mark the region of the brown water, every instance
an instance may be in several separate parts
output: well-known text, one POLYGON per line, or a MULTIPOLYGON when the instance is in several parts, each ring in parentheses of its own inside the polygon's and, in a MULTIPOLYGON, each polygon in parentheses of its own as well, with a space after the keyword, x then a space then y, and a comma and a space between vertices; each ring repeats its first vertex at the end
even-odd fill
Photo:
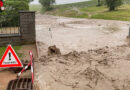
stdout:
POLYGON ((86 51, 90 49, 93 49, 107 46, 112 47, 119 45, 122 45, 127 43, 126 40, 126 38, 128 34, 128 30, 129 28, 127 24, 128 24, 128 22, 114 21, 102 20, 78 19, 70 18, 58 17, 42 15, 38 14, 37 16, 36 23, 36 29, 37 37, 36 37, 38 42, 44 43, 46 48, 49 46, 55 45, 60 48, 60 49, 63 54, 68 53, 74 50, 79 51, 86 51), (51 28, 51 31, 49 31, 49 28, 51 28))
POLYGON ((129 27, 128 26, 128 22, 115 21, 109 20, 82 19, 80 19, 69 18, 50 16, 37 14, 36 21, 36 34, 38 49, 40 57, 39 56, 38 62, 35 63, 35 79, 36 85, 38 88, 37 90, 73 90, 130 90, 130 85, 129 87, 130 78, 129 80, 130 74, 129 70, 130 66, 130 56, 129 51, 130 53, 129 43, 127 39, 128 31, 129 27), (48 56, 47 53, 48 47, 55 45, 61 50, 61 55, 48 56), (51 31, 49 31, 49 28, 51 28, 51 31))

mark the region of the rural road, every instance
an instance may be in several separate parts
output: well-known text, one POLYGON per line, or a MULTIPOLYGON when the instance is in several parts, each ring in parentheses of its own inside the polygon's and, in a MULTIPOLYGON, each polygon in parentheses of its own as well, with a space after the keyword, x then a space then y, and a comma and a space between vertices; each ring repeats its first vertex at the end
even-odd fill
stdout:
MULTIPOLYGON (((44 45, 48 47, 49 46, 55 45, 60 49, 63 54, 65 54, 75 50, 78 51, 86 51, 90 49, 100 48, 105 46, 114 47, 118 45, 122 45, 127 43, 126 38, 128 34, 128 28, 129 30, 128 23, 129 22, 125 22, 108 20, 84 19, 66 18, 64 17, 52 16, 37 14, 36 17, 36 38, 37 42, 44 43, 44 45), (51 28, 51 31, 49 31, 49 28, 51 28)), ((42 55, 44 53, 42 49, 39 50, 42 50, 40 54, 42 55)), ((38 47, 41 48, 43 47, 38 47)), ((42 43, 41 45, 43 45, 42 43)), ((45 50, 45 47, 44 48, 45 50)))

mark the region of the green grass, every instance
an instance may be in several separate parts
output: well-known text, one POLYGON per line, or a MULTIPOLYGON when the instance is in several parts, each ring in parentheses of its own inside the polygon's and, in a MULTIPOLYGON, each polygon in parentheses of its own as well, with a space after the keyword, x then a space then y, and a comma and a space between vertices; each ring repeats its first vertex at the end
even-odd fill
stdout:
MULTIPOLYGON (((63 16, 67 17, 80 18, 100 19, 115 20, 130 21, 130 0, 122 0, 124 1, 124 5, 122 5, 122 6, 118 8, 118 10, 109 12, 108 9, 106 6, 97 7, 96 4, 97 6, 97 0, 93 0, 89 1, 81 2, 68 4, 58 5, 54 5, 53 7, 54 9, 50 11, 45 12, 46 14, 58 16, 63 16)), ((40 5, 30 5, 30 10, 33 11, 40 11, 42 8, 42 6, 40 5)))
POLYGON ((69 17, 82 18, 88 18, 88 14, 86 12, 82 12, 71 9, 66 8, 62 8, 60 9, 48 12, 45 13, 48 14, 49 14, 57 16, 62 16, 69 17))
MULTIPOLYGON (((71 17, 76 18, 86 18, 95 19, 99 19, 114 20, 129 21, 130 21, 130 4, 125 4, 121 6, 115 11, 108 11, 108 8, 105 6, 98 7, 97 8, 96 3, 92 3, 94 4, 90 4, 93 6, 84 6, 84 5, 80 7, 76 4, 76 7, 75 4, 70 5, 72 4, 66 6, 64 5, 59 5, 59 9, 57 5, 54 10, 46 12, 46 14, 49 14, 59 16, 71 17)), ((124 0, 128 3, 130 3, 130 1, 124 0)))
POLYGON ((130 0, 123 0, 124 2, 124 4, 130 4, 130 0))
MULTIPOLYGON (((78 7, 84 7, 89 6, 93 6, 97 4, 97 1, 95 0, 90 0, 92 1, 88 1, 75 3, 68 4, 56 5, 53 6, 54 9, 65 8, 78 7)), ((33 4, 29 5, 30 12, 31 11, 38 11, 42 12, 43 11, 44 12, 41 5, 37 4, 33 4)))
MULTIPOLYGON (((15 46, 13 47, 15 51, 19 57, 19 58, 22 57, 22 53, 21 55, 18 51, 20 50, 21 46, 15 46)), ((0 47, 0 57, 1 59, 7 47, 0 47)))
POLYGON ((129 21, 130 21, 130 5, 125 5, 121 6, 117 11, 111 11, 111 12, 106 9, 108 8, 104 7, 100 7, 99 10, 95 10, 93 14, 93 12, 90 13, 91 15, 90 19, 91 18, 98 19, 102 19, 115 20, 129 21))
POLYGON ((54 8, 65 8, 78 7, 85 7, 96 6, 97 4, 97 0, 90 0, 92 1, 87 1, 74 3, 69 4, 55 5, 54 8))
POLYGON ((31 4, 33 5, 29 5, 29 10, 32 11, 41 11, 42 10, 42 6, 38 4, 31 4))

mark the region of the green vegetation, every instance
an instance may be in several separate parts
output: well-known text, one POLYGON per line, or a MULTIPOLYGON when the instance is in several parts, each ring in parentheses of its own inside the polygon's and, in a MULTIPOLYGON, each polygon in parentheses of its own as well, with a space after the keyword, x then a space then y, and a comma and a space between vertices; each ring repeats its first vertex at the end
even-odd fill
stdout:
MULTIPOLYGON (((15 46, 13 47, 19 57, 22 57, 22 54, 18 53, 19 49, 20 51, 21 46, 15 46)), ((1 59, 7 47, 0 47, 0 57, 1 59)))
POLYGON ((106 0, 106 4, 110 11, 112 11, 116 9, 123 4, 122 0, 106 0))
POLYGON ((19 11, 25 10, 29 10, 29 7, 28 2, 29 4, 28 0, 6 0, 6 2, 4 4, 5 8, 6 6, 5 12, 4 10, 1 14, 0 12, 0 23, 2 23, 4 25, 12 27, 9 25, 11 25, 13 21, 13 25, 16 26, 20 23, 18 22, 19 18, 19 11), (15 23, 14 21, 15 19, 15 23))
POLYGON ((80 18, 88 18, 88 14, 86 12, 82 12, 79 10, 75 8, 73 9, 63 8, 62 8, 48 12, 45 13, 48 14, 59 16, 71 17, 80 18))
POLYGON ((5 0, 8 1, 23 1, 28 3, 34 0, 5 0))
POLYGON ((102 19, 115 20, 129 21, 130 21, 130 5, 124 5, 120 7, 119 10, 115 11, 110 11, 112 12, 107 11, 107 8, 105 11, 105 7, 101 7, 100 10, 101 8, 100 12, 95 11, 97 12, 96 13, 91 15, 91 17, 89 18, 102 19))
POLYGON ((93 0, 91 1, 76 3, 62 5, 58 5, 54 6, 54 9, 50 11, 47 11, 46 14, 49 14, 59 16, 71 17, 76 18, 85 18, 100 19, 115 20, 117 20, 130 21, 130 1, 128 0, 124 0, 124 4, 117 9, 119 10, 113 11, 110 12, 108 8, 106 8, 108 7, 104 5, 99 7, 95 6, 97 5, 97 0, 93 0), (128 4, 125 4, 126 3, 128 4))
MULTIPOLYGON (((54 9, 50 11, 44 12, 47 14, 59 16, 71 17, 76 18, 86 18, 99 19, 114 20, 130 21, 130 0, 123 0, 123 2, 124 4, 119 7, 118 10, 114 11, 112 11, 110 12, 106 5, 105 5, 98 7, 97 8, 98 0, 92 0, 90 1, 83 2, 68 4, 58 5, 54 5, 53 7, 54 9)), ((40 11, 41 7, 40 5, 34 5, 36 6, 32 5, 34 6, 30 6, 30 10, 40 11)))
POLYGON ((56 9, 61 8, 68 8, 75 7, 79 8, 84 7, 96 6, 97 4, 97 0, 92 0, 88 1, 82 2, 67 4, 59 5, 52 6, 56 9))
POLYGON ((29 6, 29 10, 32 11, 40 11, 40 13, 42 9, 42 5, 34 4, 33 4, 29 6))
POLYGON ((39 0, 39 1, 46 12, 47 11, 52 9, 52 6, 55 2, 55 0, 39 0))

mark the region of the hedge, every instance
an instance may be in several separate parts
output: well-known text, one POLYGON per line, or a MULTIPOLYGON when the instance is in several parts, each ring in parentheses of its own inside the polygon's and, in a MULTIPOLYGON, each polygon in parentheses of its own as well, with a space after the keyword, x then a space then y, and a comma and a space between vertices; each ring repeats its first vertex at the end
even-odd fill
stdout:
POLYGON ((29 6, 27 0, 6 0, 4 3, 5 9, 6 7, 5 12, 4 10, 1 14, 0 12, 0 23, 4 24, 2 25, 5 26, 11 26, 9 25, 13 24, 13 26, 17 26, 19 23, 19 11, 25 10, 29 10, 29 6))
POLYGON ((23 1, 29 3, 31 1, 29 0, 5 0, 8 1, 23 1))

